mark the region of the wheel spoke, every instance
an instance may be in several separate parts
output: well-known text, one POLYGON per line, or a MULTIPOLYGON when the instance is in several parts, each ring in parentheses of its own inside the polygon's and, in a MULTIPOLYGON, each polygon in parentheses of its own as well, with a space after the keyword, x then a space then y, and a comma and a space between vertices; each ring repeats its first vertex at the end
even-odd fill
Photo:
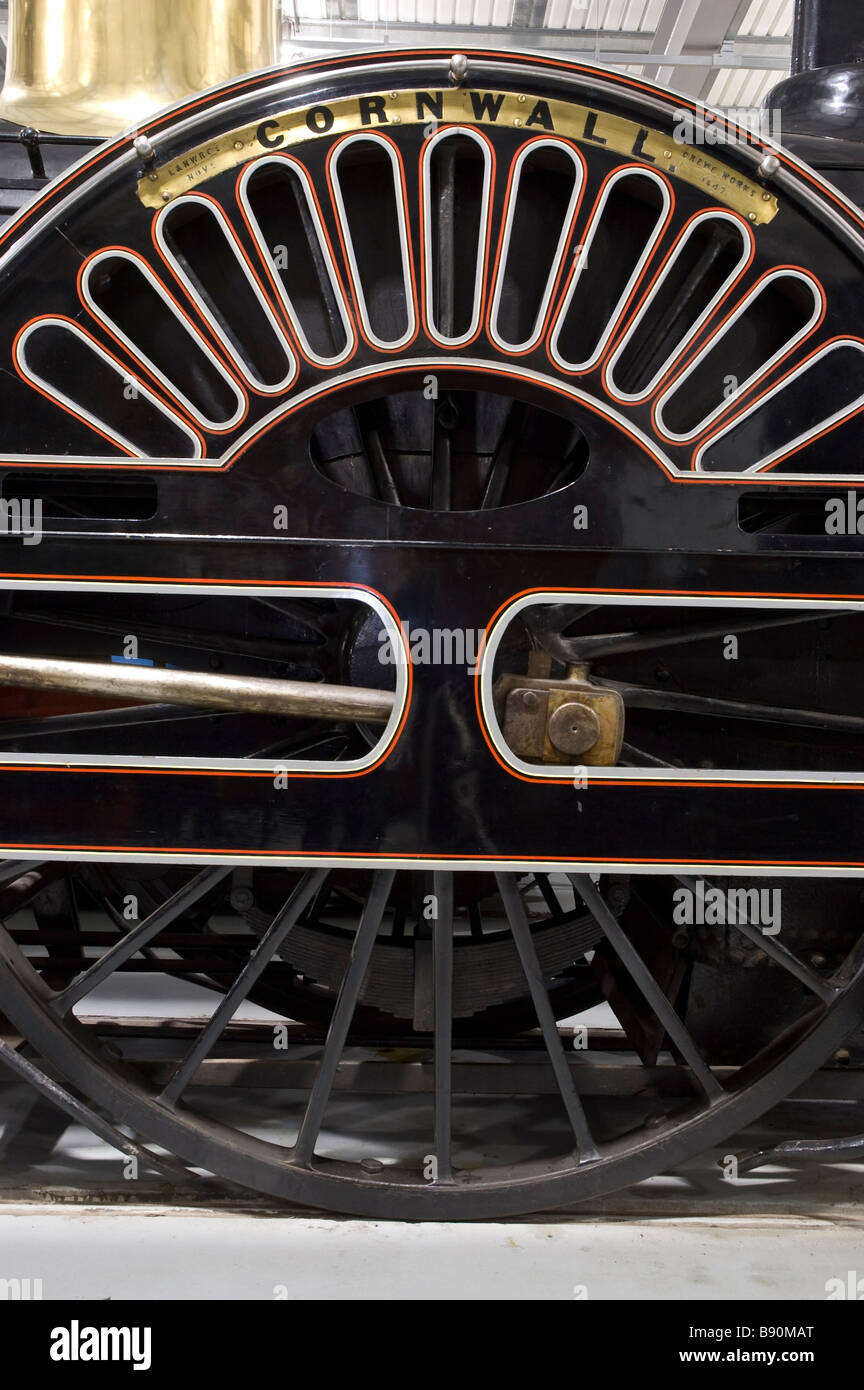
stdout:
POLYGON ((619 763, 624 766, 643 767, 674 768, 674 764, 657 757, 634 745, 624 742, 622 746, 622 755, 619 759, 619 763))
POLYGON ((225 994, 205 1027, 188 1051, 159 1098, 165 1104, 174 1105, 196 1072, 200 1064, 208 1055, 229 1022, 309 903, 318 893, 329 873, 327 869, 307 871, 276 916, 238 976, 225 994))
POLYGON ((515 456, 519 433, 521 429, 521 414, 515 405, 506 422, 497 448, 490 464, 479 509, 493 509, 500 505, 509 479, 515 456))
MULTIPOLYGON (((241 656, 248 660, 270 663, 277 661, 285 665, 302 659, 303 664, 317 667, 317 659, 321 653, 322 643, 290 641, 262 636, 256 637, 235 633, 229 635, 186 629, 166 623, 155 623, 136 618, 135 627, 138 638, 170 647, 217 654, 221 658, 228 656, 241 656)), ((83 613, 42 613, 35 610, 15 609, 15 621, 123 637, 129 625, 104 615, 90 617, 83 613)))
POLYGON ((348 967, 340 988, 318 1069, 308 1100, 292 1155, 294 1165, 307 1166, 312 1159, 327 1105, 376 937, 381 925, 395 875, 393 870, 376 873, 368 900, 365 905, 353 944, 348 967))
POLYGON ((592 879, 585 875, 569 875, 570 881, 595 919, 636 986, 663 1025, 667 1034, 689 1066, 711 1105, 727 1095, 699 1052, 694 1041, 669 1001, 600 894, 592 879))
POLYGON ((471 938, 475 940, 482 940, 484 936, 482 917, 480 909, 476 902, 471 901, 468 906, 468 917, 469 921, 471 938))
POLYGON ((272 599, 257 595, 253 600, 257 605, 269 609, 283 618, 289 618, 314 632, 323 640, 319 644, 309 644, 312 649, 325 643, 330 635, 331 622, 316 611, 304 605, 303 601, 286 598, 272 599))
POLYGON ((31 911, 39 933, 46 933, 49 938, 46 944, 50 964, 45 968, 45 978, 50 981, 55 978, 51 966, 70 958, 75 962, 73 969, 84 969, 85 961, 81 938, 81 923, 71 875, 67 872, 53 881, 45 884, 32 902, 31 911), (50 939, 56 933, 60 940, 50 939))
MULTIPOLYGON (((824 1002, 828 1003, 835 997, 838 991, 802 962, 783 944, 746 921, 729 919, 728 925, 733 926, 744 936, 824 1002)), ((677 880, 697 897, 712 885, 704 884, 700 891, 698 880, 676 874, 677 880)))
POLYGON ((452 337, 454 333, 456 263, 455 256, 455 227, 456 205, 455 172, 455 152, 448 141, 442 146, 441 174, 438 198, 438 233, 436 321, 439 333, 445 337, 452 337))
POLYGON ((510 455, 512 451, 508 449, 501 449, 494 457, 490 466, 483 494, 480 505, 480 509, 492 509, 498 507, 506 485, 511 463, 510 455))
POLYGON ((437 904, 437 915, 433 929, 434 987, 434 1147, 437 1164, 436 1182, 452 1182, 452 1047, 453 929, 454 886, 452 873, 436 872, 432 883, 437 904))
POLYGON ((572 480, 574 471, 574 458, 572 452, 566 459, 564 464, 553 477, 545 490, 544 495, 547 496, 559 490, 572 480))
POLYGON ((449 435, 438 430, 436 434, 433 453, 431 505, 434 510, 446 511, 451 509, 451 441, 449 435))
POLYGON ((577 1144, 580 1164, 599 1157, 564 1051, 523 903, 514 879, 510 874, 496 874, 496 881, 540 1026, 553 1071, 577 1144))
POLYGON ((170 721, 181 721, 225 717, 234 712, 225 710, 187 708, 169 704, 151 704, 104 710, 0 723, 0 740, 6 741, 75 734, 92 731, 170 721))
POLYGON ((277 759, 281 757, 292 760, 302 757, 306 758, 317 750, 321 759, 325 755, 320 751, 328 747, 331 751, 327 756, 331 761, 336 755, 336 750, 345 750, 349 741, 349 735, 335 732, 311 742, 305 742, 312 736, 311 729, 305 729, 302 734, 295 733, 293 737, 283 738, 266 746, 257 748, 244 755, 245 758, 270 758, 277 759))
POLYGON ((370 466, 380 500, 399 506, 401 501, 391 468, 378 431, 372 430, 367 437, 367 447, 370 466))
POLYGON ((41 867, 46 862, 41 860, 27 860, 21 861, 8 860, 0 862, 0 885, 4 884, 41 867))
POLYGON ((614 655, 620 655, 669 646, 686 644, 724 636, 732 632, 736 635, 846 616, 842 613, 821 611, 800 613, 794 615, 737 622, 728 618, 723 625, 706 625, 691 628, 659 630, 654 632, 631 632, 591 635, 561 640, 572 661, 597 660, 614 655))
POLYGON ((572 659, 569 654, 568 639, 561 637, 561 630, 596 611, 597 605, 586 605, 548 604, 526 610, 522 615, 524 624, 534 640, 540 648, 555 659, 566 663, 572 659))
POLYGON ((557 917, 561 915, 561 906, 547 874, 535 874, 534 878, 546 905, 552 917, 557 917))
POLYGON ((62 1018, 78 1001, 98 986, 154 938, 159 932, 202 898, 233 871, 230 865, 204 869, 108 951, 88 969, 78 976, 52 1000, 51 1007, 62 1018))
POLYGON ((592 682, 600 687, 617 690, 629 708, 741 719, 858 734, 864 731, 864 718, 781 706, 769 706, 756 703, 734 701, 667 690, 659 690, 595 676, 592 682))
POLYGON ((95 1134, 112 1149, 143 1162, 157 1172, 167 1175, 176 1182, 188 1179, 188 1170, 180 1163, 170 1157, 154 1154, 105 1120, 90 1107, 74 1096, 53 1077, 45 1075, 34 1063, 0 1038, 0 1062, 18 1078, 33 1088, 41 1098, 57 1108, 70 1119, 95 1134))

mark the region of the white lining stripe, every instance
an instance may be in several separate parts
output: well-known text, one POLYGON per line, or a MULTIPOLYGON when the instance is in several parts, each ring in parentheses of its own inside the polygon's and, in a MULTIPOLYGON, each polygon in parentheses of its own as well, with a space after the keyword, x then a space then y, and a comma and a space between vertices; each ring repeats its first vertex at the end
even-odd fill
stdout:
POLYGON ((236 383, 213 352, 176 306, 148 264, 138 255, 118 248, 99 252, 89 261, 82 277, 82 292, 88 307, 96 319, 117 336, 134 358, 140 362, 188 412, 206 430, 223 433, 241 421, 248 407, 236 383), (126 260, 134 266, 155 292, 199 353, 206 358, 226 384, 237 403, 235 411, 228 419, 221 421, 210 419, 201 413, 193 403, 156 365, 96 302, 90 288, 90 280, 96 267, 111 258, 126 260))
MULTIPOLYGON (((827 346, 813 356, 787 378, 704 443, 698 452, 694 461, 694 469, 713 475, 713 471, 702 467, 703 458, 714 445, 768 405, 770 401, 791 387, 818 363, 837 350, 852 348, 864 356, 864 344, 853 339, 846 339, 827 346)), ((770 467, 774 460, 798 449, 828 428, 851 416, 864 405, 864 392, 847 406, 822 420, 807 431, 780 445, 771 453, 742 471, 748 474, 758 473, 770 467)))
POLYGON ((489 220, 491 185, 491 154, 487 142, 474 129, 456 125, 439 132, 430 139, 423 156, 422 171, 424 214, 423 230, 426 291, 426 328, 430 337, 445 346, 459 346, 471 340, 480 328, 483 289, 486 261, 486 245, 489 220), (484 168, 481 192, 481 207, 476 256, 472 313, 468 329, 459 336, 446 336, 439 331, 434 320, 436 273, 432 261, 431 157, 433 152, 441 143, 454 137, 470 139, 480 147, 483 155, 484 168))
MULTIPOLYGON (((106 363, 109 368, 117 374, 123 384, 132 381, 136 390, 180 432, 192 441, 192 460, 201 460, 202 442, 185 421, 171 411, 136 377, 131 377, 102 347, 77 325, 49 315, 30 324, 19 337, 16 353, 18 364, 25 377, 48 392, 56 401, 66 406, 75 414, 110 437, 118 446, 131 450, 136 458, 146 460, 148 456, 136 445, 61 390, 55 382, 50 382, 32 369, 26 359, 26 347, 31 337, 40 329, 50 327, 64 331, 77 338, 106 363)), ((104 464, 110 461, 111 456, 95 456, 93 462, 104 464)), ((181 461, 188 466, 196 466, 188 458, 181 461)), ((9 459, 22 457, 10 454, 9 459)), ((56 456, 57 461, 62 461, 63 456, 56 456)), ((122 456, 117 462, 127 462, 122 456)))
POLYGON ((519 153, 514 164, 506 213, 505 224, 489 321, 489 335, 496 344, 507 351, 524 352, 531 348, 540 338, 570 235, 584 180, 584 168, 581 160, 567 144, 560 140, 543 138, 530 141, 519 153), (498 318, 504 286, 508 273, 510 243, 517 206, 523 164, 541 148, 551 148, 563 153, 571 160, 575 172, 574 183, 540 304, 529 336, 520 343, 514 343, 504 338, 498 328, 498 318))
POLYGON ((723 211, 698 214, 681 236, 666 265, 639 311, 630 324, 605 369, 604 385, 615 398, 625 403, 635 403, 650 397, 674 363, 682 357, 690 344, 711 317, 746 265, 754 244, 753 235, 748 225, 734 214, 723 211), (671 274, 692 235, 705 223, 720 221, 728 223, 735 227, 741 237, 742 251, 740 258, 697 319, 678 341, 646 386, 636 393, 627 393, 616 386, 614 380, 615 369, 643 321, 648 315, 659 291, 671 274))
MULTIPOLYGON (((413 371, 464 369, 487 375, 490 382, 508 376, 554 390, 563 397, 591 408, 602 418, 627 431, 656 463, 674 478, 693 480, 694 474, 690 467, 678 468, 659 444, 606 400, 594 396, 574 384, 516 364, 495 364, 483 358, 430 356, 398 359, 387 364, 387 373, 397 373, 409 368, 413 371), (498 370, 489 372, 493 364, 498 370)), ((303 406, 335 388, 385 375, 381 362, 352 370, 300 392, 291 400, 281 403, 253 425, 218 458, 199 460, 156 458, 147 460, 146 466, 152 470, 163 468, 178 469, 201 467, 227 469, 238 454, 263 430, 274 424, 284 415, 303 406)), ((112 460, 103 456, 80 456, 24 454, 20 452, 0 455, 0 464, 12 463, 18 466, 53 464, 85 467, 103 465, 112 460)), ((771 479, 793 482, 808 481, 830 485, 836 481, 864 481, 863 463, 858 474, 790 473, 771 472, 771 479)), ((711 471, 711 480, 741 481, 741 471, 711 471)), ((116 466, 135 467, 135 462, 124 457, 118 457, 116 466)))
POLYGON ((356 343, 356 336, 344 298, 306 171, 296 160, 286 155, 260 157, 246 169, 239 183, 239 199, 245 211, 254 238, 263 258, 269 267, 281 301, 306 356, 318 365, 335 366, 351 355, 356 343), (282 275, 273 260, 272 252, 252 208, 248 184, 260 169, 269 166, 289 171, 299 182, 316 238, 345 337, 345 346, 334 356, 322 356, 312 349, 300 318, 288 293, 282 275))
POLYGON ((189 194, 176 199, 161 211, 156 220, 155 233, 158 245, 176 277, 181 283, 202 317, 206 321, 244 377, 258 390, 267 394, 278 393, 288 388, 296 376, 297 364, 290 345, 238 246, 236 235, 222 209, 198 194, 189 194), (166 226, 169 218, 173 217, 178 208, 195 205, 204 209, 214 218, 252 293, 271 328, 275 339, 285 358, 287 370, 283 378, 275 384, 268 384, 256 375, 248 361, 215 315, 182 262, 169 246, 166 226))
MULTIPOLYGON (((824 296, 817 282, 809 275, 797 270, 778 270, 769 273, 748 293, 720 330, 715 333, 686 369, 673 380, 658 402, 655 415, 658 431, 671 441, 685 443, 697 438, 710 424, 732 406, 735 400, 743 395, 804 339, 819 319, 825 307, 824 296), (736 323, 771 284, 784 279, 798 280, 808 287, 813 296, 814 306, 811 314, 801 329, 788 339, 743 382, 738 385, 733 395, 726 398, 686 433, 676 433, 664 423, 663 416, 666 405, 733 328, 736 323)), ((736 364, 729 362, 730 369, 736 364)))
POLYGON ((496 655, 507 630, 515 617, 526 608, 542 604, 550 604, 717 609, 738 608, 744 611, 783 610, 816 610, 864 613, 864 602, 851 600, 717 598, 697 595, 669 595, 576 593, 551 589, 541 593, 527 595, 513 601, 499 616, 482 652, 479 668, 481 705, 488 734, 503 762, 516 772, 534 778, 554 782, 572 782, 578 771, 585 771, 589 781, 626 780, 630 782, 675 781, 730 782, 803 782, 815 786, 864 783, 864 773, 834 773, 717 769, 644 768, 589 766, 552 767, 528 763, 517 757, 505 742, 494 708, 493 693, 493 670, 496 655))
POLYGON ((334 199, 345 239, 345 246, 360 317, 369 341, 382 349, 393 350, 403 346, 411 340, 416 330, 416 319, 412 289, 411 260, 408 242, 406 210, 404 204, 400 160, 390 143, 373 131, 350 136, 337 145, 330 158, 334 199), (365 291, 359 271, 350 223, 344 203, 338 172, 338 165, 345 149, 361 141, 373 143, 386 152, 391 164, 397 223, 400 242, 402 281, 405 299, 406 329, 397 339, 385 340, 377 336, 371 325, 365 291))
POLYGON ((373 610, 389 635, 396 676, 393 710, 376 744, 362 758, 339 762, 284 758, 222 758, 142 756, 113 756, 46 754, 13 754, 0 750, 0 765, 81 766, 99 768, 166 768, 196 771, 241 771, 277 773, 282 770, 324 774, 362 771, 380 760, 392 743, 404 713, 408 689, 408 661, 401 633, 392 615, 381 599, 367 589, 326 584, 313 587, 274 584, 268 585, 181 584, 161 583, 53 580, 49 581, 0 580, 0 589, 60 592, 148 593, 319 599, 323 597, 345 599, 373 610))
POLYGON ((671 201, 670 193, 666 182, 650 169, 625 168, 614 174, 608 179, 581 250, 579 264, 571 279, 563 301, 558 310, 549 340, 549 351, 555 362, 568 371, 585 371, 595 364, 602 356, 629 299, 664 229, 671 201), (648 179, 661 189, 662 201, 654 227, 598 341, 588 358, 575 364, 565 358, 558 345, 563 331, 570 306, 590 259, 591 246, 600 227, 609 196, 614 186, 625 179, 648 179))

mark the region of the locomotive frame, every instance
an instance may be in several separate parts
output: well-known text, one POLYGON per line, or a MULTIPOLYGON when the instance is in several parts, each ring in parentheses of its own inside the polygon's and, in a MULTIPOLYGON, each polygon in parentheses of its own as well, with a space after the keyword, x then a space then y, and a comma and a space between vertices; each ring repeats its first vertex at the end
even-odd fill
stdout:
POLYGON ((89 155, 0 233, 0 318, 9 363, 0 380, 4 475, 56 502, 41 548, 7 535, 1 590, 16 652, 59 660, 73 640, 107 661, 130 601, 157 665, 201 667, 203 650, 249 677, 266 659, 277 677, 317 660, 316 677, 388 689, 372 633, 318 597, 372 603, 401 653, 386 747, 360 758, 363 727, 328 729, 330 765, 307 760, 309 728, 284 729, 280 755, 255 761, 252 718, 187 725, 163 712, 141 733, 119 700, 107 711, 70 709, 0 723, 0 845, 10 857, 0 889, 0 1007, 13 1026, 17 1069, 55 1068, 67 1107, 80 1099, 134 1133, 109 1132, 153 1163, 152 1144, 237 1184, 341 1210, 417 1217, 500 1215, 609 1191, 720 1140, 803 1082, 860 1022, 864 990, 858 911, 864 740, 853 697, 861 645, 860 536, 818 530, 828 505, 863 479, 835 458, 856 448, 862 407, 863 219, 850 201, 783 149, 727 126, 722 156, 674 141, 682 108, 702 133, 718 124, 697 105, 643 83, 548 57, 434 50, 330 59, 228 83, 89 155), (453 1050, 523 1033, 534 1021, 567 1121, 549 1156, 517 1165, 454 1162, 453 1050), (290 1142, 271 1142, 216 1120, 190 1098, 246 997, 311 1028, 297 1042, 320 1048, 290 1142), (318 1146, 345 1047, 408 1038, 414 1078, 430 1099, 434 1176, 416 1156, 348 1161, 318 1146), (503 671, 532 691, 618 690, 638 741, 616 765, 508 758, 493 693, 503 671), (213 1017, 154 1078, 78 1007, 116 971, 145 961, 214 991, 213 1017), (791 908, 783 941, 739 921, 718 941, 671 931, 668 896, 703 873, 720 882, 780 882, 791 908), (650 1111, 611 1121, 580 1093, 580 1070, 557 1023, 605 998, 637 1063, 630 1096, 650 1111), (722 1045, 691 1000, 696 969, 739 982, 746 969, 777 997, 764 1022, 722 1045), (412 660, 410 631, 485 632, 476 673, 412 660), (308 238, 307 279, 288 284, 264 225, 285 180, 292 188, 291 236, 308 238), (231 878, 244 930, 223 941, 211 922, 231 878), (129 927, 117 906, 158 867, 148 912, 129 927), (98 941, 77 908, 106 913, 112 935, 98 941), (724 633, 742 646, 733 667, 720 648, 724 633), (269 632, 253 601, 278 615, 269 632))

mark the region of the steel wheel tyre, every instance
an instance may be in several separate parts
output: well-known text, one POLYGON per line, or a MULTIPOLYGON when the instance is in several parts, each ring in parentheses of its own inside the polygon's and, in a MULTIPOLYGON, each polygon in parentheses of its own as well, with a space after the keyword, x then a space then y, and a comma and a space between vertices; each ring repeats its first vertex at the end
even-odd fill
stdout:
MULTIPOLYGON (((461 1170, 452 1163, 451 1071, 452 1019, 439 1007, 447 1002, 452 922, 447 915, 452 888, 447 875, 435 876, 442 912, 434 931, 439 1009, 432 1038, 434 1089, 428 1109, 434 1110, 424 1154, 412 1168, 399 1167, 384 1152, 378 1163, 336 1161, 318 1156, 315 1149, 362 975, 363 959, 387 895, 389 875, 382 875, 372 894, 317 1071, 320 1080, 305 1099, 296 1143, 285 1148, 214 1120, 200 1109, 201 1088, 189 1092, 189 1079, 211 1051, 227 1021, 249 987, 249 973, 224 1006, 220 1023, 199 1033, 194 1064, 186 1056, 187 1077, 150 1090, 136 1080, 134 1066, 111 1064, 97 1041, 97 1028, 70 1017, 70 998, 85 999, 100 964, 90 965, 91 977, 66 993, 50 990, 4 929, 0 938, 0 1007, 34 1050, 92 1104, 146 1142, 232 1182, 293 1201, 361 1215, 435 1219, 490 1217, 557 1206, 613 1190, 670 1168, 729 1136, 804 1082, 859 1021, 864 993, 860 942, 829 980, 778 946, 770 979, 776 989, 778 966, 808 984, 801 998, 821 997, 817 1006, 806 1005, 795 1024, 741 1069, 712 1070, 591 880, 576 880, 615 951, 651 1008, 658 1007, 675 1048, 687 1059, 682 1069, 666 1061, 667 1072, 684 1075, 695 1098, 683 1104, 665 1099, 646 1125, 626 1120, 623 1135, 596 1145, 579 1091, 580 1065, 569 1068, 540 974, 530 932, 514 880, 501 877, 501 894, 532 992, 562 1107, 570 1126, 570 1152, 551 1160, 461 1170), (424 1177, 430 1154, 437 1158, 437 1178, 424 1177)), ((662 1091, 662 1062, 631 1084, 631 1092, 662 1091)), ((284 926, 316 879, 311 872, 275 921, 284 926)), ((375 1127, 377 1109, 369 1102, 364 1123, 375 1127)))

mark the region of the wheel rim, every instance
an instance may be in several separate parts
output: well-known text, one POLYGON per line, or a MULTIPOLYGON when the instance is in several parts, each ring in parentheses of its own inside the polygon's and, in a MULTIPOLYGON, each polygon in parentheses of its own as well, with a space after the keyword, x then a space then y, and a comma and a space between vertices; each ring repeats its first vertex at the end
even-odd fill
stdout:
MULTIPOLYGON (((442 1007, 447 1002, 447 970, 452 957, 451 876, 439 873, 434 880, 441 914, 435 926, 438 1009, 434 1034, 435 1111, 425 1159, 436 1156, 439 1176, 431 1181, 420 1171, 390 1166, 385 1153, 373 1173, 358 1162, 322 1158, 315 1153, 333 1078, 342 1055, 367 950, 389 890, 389 875, 380 875, 372 891, 317 1073, 317 1081, 308 1094, 296 1142, 288 1149, 213 1120, 199 1109, 179 1103, 184 1092, 182 1077, 149 1091, 123 1066, 110 1065, 91 1028, 69 1017, 70 999, 84 999, 99 971, 97 961, 70 992, 50 990, 4 928, 1 937, 0 1007, 33 1048, 94 1104, 141 1138, 221 1177, 287 1199, 365 1215, 456 1218, 500 1215, 567 1203, 637 1181, 679 1163, 745 1125, 800 1084, 836 1048, 860 1016, 864 976, 859 942, 830 981, 794 956, 795 963, 821 997, 818 1009, 805 1009, 782 1050, 775 1041, 771 1060, 765 1048, 749 1065, 718 1080, 643 965, 591 879, 576 882, 601 919, 605 934, 628 970, 663 1010, 663 1023, 688 1061, 685 1072, 702 1099, 673 1110, 661 1125, 637 1126, 618 1138, 595 1145, 579 1093, 579 1067, 569 1068, 514 878, 502 875, 499 886, 545 1036, 547 1065, 555 1073, 575 1152, 550 1161, 465 1170, 450 1167, 452 1020, 442 1007)), ((249 987, 248 981, 223 1004, 219 1023, 199 1031, 195 1066, 186 1055, 186 1082, 209 1053, 249 987)), ((315 892, 318 875, 308 872, 292 898, 315 892)), ((283 924, 292 916, 291 898, 274 920, 283 924)), ((120 938, 127 952, 132 941, 120 938)))
MULTIPOLYGON (((502 96, 505 122, 474 89, 453 90, 448 55, 435 51, 365 58, 253 78, 153 123, 160 164, 131 171, 123 144, 103 150, 3 234, 1 414, 11 423, 5 467, 55 501, 50 562, 27 550, 4 588, 48 591, 58 608, 82 590, 92 603, 203 592, 286 604, 364 600, 398 646, 402 620, 463 624, 497 642, 500 622, 530 581, 545 608, 640 599, 695 605, 848 609, 858 603, 857 537, 836 557, 810 543, 812 515, 786 484, 835 486, 835 429, 855 432, 864 316, 859 219, 827 188, 783 156, 781 181, 767 184, 759 140, 743 137, 706 176, 669 147, 678 98, 548 59, 471 54, 472 79, 502 96), (270 234, 278 182, 292 184, 283 230, 292 274, 286 282, 270 234), (442 130, 424 131, 422 109, 441 85, 442 130), (193 143, 202 185, 183 189, 193 143), (777 401, 796 421, 793 439, 771 413, 777 401), (607 273, 590 279, 582 257, 586 244, 607 273), (274 539, 274 513, 289 513, 274 539)), ((494 744, 494 691, 411 661, 404 652, 397 672, 399 708, 374 760, 365 730, 352 727, 350 766, 291 766, 291 798, 274 800, 270 765, 216 762, 122 744, 111 767, 85 745, 6 754, 0 772, 0 843, 30 856, 283 866, 304 872, 293 892, 314 892, 323 863, 373 873, 330 1023, 330 1033, 292 1156, 181 1105, 182 1089, 148 1092, 65 1015, 105 971, 52 986, 3 934, 0 1005, 33 1048, 97 1105, 187 1161, 262 1190, 368 1214, 501 1215, 602 1192, 678 1161, 756 1115, 812 1072, 860 1016, 858 947, 834 973, 835 986, 765 938, 749 943, 815 997, 819 1010, 723 1086, 670 1006, 678 984, 655 984, 636 933, 584 892, 606 945, 598 952, 614 993, 626 975, 655 1021, 636 1006, 637 1053, 670 1038, 706 1103, 652 1131, 595 1143, 557 1031, 557 1010, 513 876, 527 867, 598 873, 654 866, 672 872, 864 870, 855 833, 861 778, 860 728, 831 701, 808 711, 849 738, 838 766, 815 738, 814 764, 765 767, 741 750, 720 769, 668 768, 672 754, 643 723, 646 744, 595 771, 588 815, 573 794, 574 766, 517 765, 494 744), (451 865, 494 874, 569 1127, 567 1151, 516 1170, 448 1169, 453 1038, 451 865), (326 1100, 355 1011, 395 868, 432 870, 441 913, 430 935, 434 1048, 436 1178, 364 1171, 315 1155, 326 1100), (452 781, 431 777, 429 753, 446 746, 452 781)), ((195 899, 218 881, 207 868, 177 891, 176 920, 194 920, 195 899)), ((673 700, 625 672, 631 706, 666 714, 673 700)), ((293 911, 290 898, 257 938, 258 958, 293 911)), ((801 701, 789 698, 769 721, 801 728, 801 701)), ((616 652, 606 646, 601 680, 616 683, 616 652)), ((741 720, 731 700, 705 717, 741 720)), ((364 663, 338 643, 348 672, 364 663)), ((236 999, 227 977, 217 1011, 236 999)))

